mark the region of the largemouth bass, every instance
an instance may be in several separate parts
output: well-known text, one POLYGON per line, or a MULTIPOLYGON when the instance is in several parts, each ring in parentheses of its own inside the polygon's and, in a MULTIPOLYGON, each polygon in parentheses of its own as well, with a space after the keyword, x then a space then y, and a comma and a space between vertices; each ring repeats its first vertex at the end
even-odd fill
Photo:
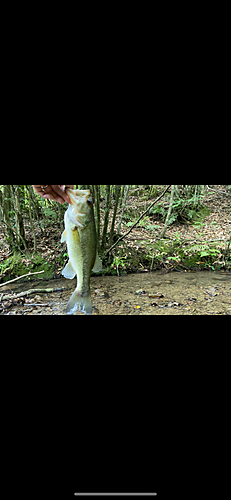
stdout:
POLYGON ((102 264, 99 258, 97 248, 97 239, 92 198, 90 195, 90 190, 79 190, 65 189, 71 201, 71 204, 65 214, 65 230, 62 236, 61 242, 67 242, 69 261, 62 272, 63 276, 68 279, 73 279, 77 274, 77 287, 70 299, 66 309, 67 314, 72 314, 78 310, 88 314, 92 314, 92 304, 90 292, 90 281, 91 271, 98 272, 102 269, 102 264))

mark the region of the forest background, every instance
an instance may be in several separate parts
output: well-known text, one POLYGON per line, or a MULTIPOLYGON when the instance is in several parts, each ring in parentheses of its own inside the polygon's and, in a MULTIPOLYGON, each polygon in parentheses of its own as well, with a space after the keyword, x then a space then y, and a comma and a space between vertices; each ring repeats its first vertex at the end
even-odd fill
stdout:
MULTIPOLYGON (((222 269, 230 270, 231 266, 230 246, 231 236, 231 217, 230 213, 231 191, 230 185, 93 185, 74 185, 80 189, 90 189, 94 200, 96 228, 98 237, 99 252, 103 262, 102 274, 125 274, 129 272, 148 272, 163 268, 163 273, 171 270, 184 271, 208 269, 213 271, 222 269)), ((0 185, 0 283, 33 272, 44 271, 43 278, 58 278, 68 259, 66 246, 60 242, 64 224, 64 216, 67 206, 42 198, 35 193, 31 185, 0 185)))

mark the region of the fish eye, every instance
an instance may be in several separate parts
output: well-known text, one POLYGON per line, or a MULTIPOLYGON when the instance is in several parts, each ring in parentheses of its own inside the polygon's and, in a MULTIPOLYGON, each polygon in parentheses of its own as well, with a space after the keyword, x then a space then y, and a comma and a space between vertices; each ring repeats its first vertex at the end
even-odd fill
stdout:
POLYGON ((89 204, 90 206, 92 202, 89 198, 87 201, 88 206, 89 204))

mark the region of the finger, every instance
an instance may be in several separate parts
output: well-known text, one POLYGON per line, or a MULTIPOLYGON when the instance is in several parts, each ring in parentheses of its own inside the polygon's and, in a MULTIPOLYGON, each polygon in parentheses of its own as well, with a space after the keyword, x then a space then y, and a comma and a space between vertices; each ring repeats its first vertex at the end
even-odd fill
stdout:
POLYGON ((63 198, 59 197, 55 194, 46 194, 42 196, 44 197, 42 198, 47 199, 58 202, 61 204, 64 204, 65 202, 63 198))
POLYGON ((35 191, 38 195, 43 196, 44 194, 44 192, 41 187, 43 185, 32 185, 35 191))
MULTIPOLYGON (((51 186, 54 192, 61 198, 66 202, 70 204, 71 204, 71 201, 68 195, 65 190, 65 186, 68 187, 72 188, 75 186, 73 185, 53 185, 51 186)), ((56 200, 58 201, 57 197, 56 200)))
MULTIPOLYGON (((70 203, 70 200, 66 192, 65 193, 65 189, 64 185, 52 185, 51 187, 58 197, 59 198, 63 199, 63 203, 64 202, 70 203)), ((59 200, 56 197, 57 201, 59 200)))
POLYGON ((53 200, 63 204, 65 203, 65 201, 63 197, 63 192, 58 185, 50 185, 46 188, 45 193, 43 193, 43 198, 53 200))
POLYGON ((57 201, 57 202, 62 204, 66 202, 65 201, 62 196, 60 196, 53 190, 51 186, 50 185, 50 189, 47 188, 45 193, 43 193, 43 198, 47 199, 45 200, 50 200, 57 201))

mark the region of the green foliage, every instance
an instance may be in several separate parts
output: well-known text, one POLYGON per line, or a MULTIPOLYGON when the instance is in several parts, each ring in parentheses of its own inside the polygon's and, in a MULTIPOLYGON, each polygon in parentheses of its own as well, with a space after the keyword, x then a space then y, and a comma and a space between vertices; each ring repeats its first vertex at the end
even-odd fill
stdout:
POLYGON ((11 276, 11 278, 22 276, 30 272, 44 271, 43 278, 52 278, 55 271, 57 270, 54 264, 49 263, 46 259, 39 255, 32 256, 28 253, 23 259, 22 256, 18 251, 0 263, 0 276, 5 274, 6 278, 3 280, 7 282, 7 276, 11 276))
POLYGON ((209 268, 213 270, 219 269, 221 266, 221 261, 224 256, 224 250, 216 247, 214 242, 213 244, 206 242, 191 245, 187 244, 182 245, 182 243, 176 233, 176 240, 168 242, 158 242, 153 245, 151 251, 147 254, 147 258, 153 262, 154 268, 159 268, 159 266, 171 264, 174 268, 179 270, 186 269, 204 269, 209 268))
POLYGON ((165 220, 167 213, 163 206, 161 204, 157 204, 150 210, 150 214, 153 214, 155 217, 155 219, 165 220))
POLYGON ((44 207, 43 210, 44 216, 46 219, 50 219, 54 221, 56 221, 58 217, 56 212, 54 208, 50 207, 44 207))
POLYGON ((119 268, 119 267, 124 268, 126 267, 127 259, 127 257, 119 255, 115 255, 113 261, 111 265, 112 273, 112 274, 116 274, 114 272, 115 269, 117 269, 117 273, 119 268))
MULTIPOLYGON (((111 247, 110 241, 116 242, 120 233, 134 225, 148 206, 147 201, 153 198, 157 198, 163 191, 163 186, 144 186, 102 185, 98 186, 80 185, 74 185, 80 189, 90 189, 95 202, 95 215, 100 252, 104 262, 104 273, 121 274, 128 272, 133 272, 145 266, 154 270, 164 266, 180 270, 194 268, 203 268, 216 269, 223 266, 230 266, 230 251, 224 254, 225 241, 222 248, 218 243, 209 244, 205 241, 192 244, 182 241, 182 234, 174 233, 174 241, 156 241, 161 232, 162 226, 158 222, 165 222, 169 212, 168 226, 180 221, 184 224, 189 223, 199 229, 197 237, 208 238, 207 231, 202 232, 205 225, 204 219, 210 212, 209 208, 202 205, 203 199, 203 186, 176 186, 173 197, 169 191, 159 204, 155 205, 146 216, 142 218, 136 227, 144 236, 146 243, 136 251, 128 246, 128 241, 124 240, 125 249, 121 249, 120 244, 109 255, 105 252, 111 247), (173 203, 171 212, 170 198, 173 203), (148 238, 155 241, 148 243, 148 238)), ((68 257, 65 247, 60 245, 59 238, 63 230, 63 217, 68 205, 60 205, 56 202, 46 200, 35 194, 32 186, 24 185, 0 185, 0 217, 1 221, 0 248, 1 253, 0 264, 0 276, 19 276, 29 271, 46 270, 47 276, 59 271, 65 264, 68 257)), ((210 222, 214 227, 218 222, 210 222)), ((228 198, 231 186, 229 187, 228 198)))
MULTIPOLYGON (((202 207, 202 202, 203 196, 198 194, 197 198, 197 202, 195 204, 195 197, 185 198, 187 197, 176 198, 173 200, 172 211, 167 225, 172 225, 175 221, 184 222, 192 222, 206 215, 204 214, 207 210, 207 214, 211 211, 206 207, 202 207)), ((163 223, 166 219, 168 210, 168 205, 164 207, 161 203, 153 207, 150 212, 155 218, 163 221, 163 223)))
POLYGON ((153 231, 161 229, 161 226, 153 224, 147 224, 146 227, 148 230, 152 230, 153 231))

